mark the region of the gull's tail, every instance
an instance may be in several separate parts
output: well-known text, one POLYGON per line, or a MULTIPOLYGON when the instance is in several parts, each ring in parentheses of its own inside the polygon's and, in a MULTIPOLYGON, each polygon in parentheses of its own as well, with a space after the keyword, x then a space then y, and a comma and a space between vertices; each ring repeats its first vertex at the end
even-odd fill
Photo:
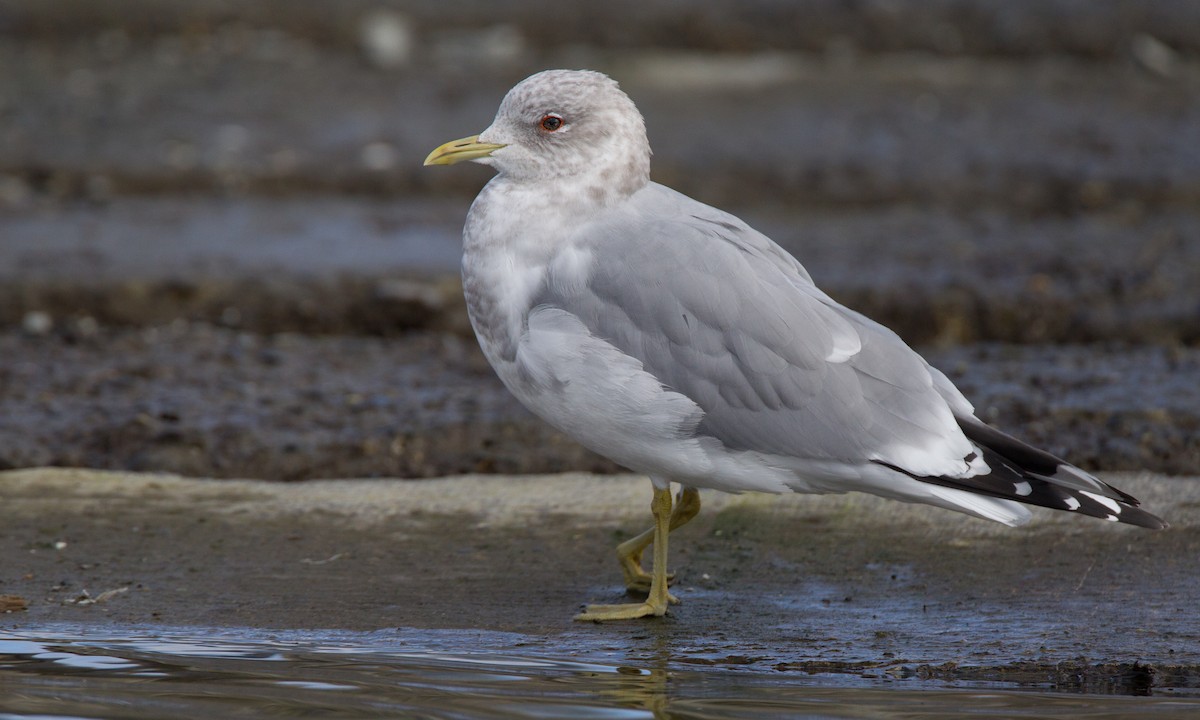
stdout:
POLYGON ((1140 508, 1136 498, 1099 480, 1088 473, 1054 456, 993 428, 972 417, 957 417, 964 434, 980 449, 983 459, 991 469, 991 473, 962 478, 944 477, 916 477, 921 481, 984 495, 1071 512, 1152 529, 1162 529, 1169 526, 1165 521, 1140 508))

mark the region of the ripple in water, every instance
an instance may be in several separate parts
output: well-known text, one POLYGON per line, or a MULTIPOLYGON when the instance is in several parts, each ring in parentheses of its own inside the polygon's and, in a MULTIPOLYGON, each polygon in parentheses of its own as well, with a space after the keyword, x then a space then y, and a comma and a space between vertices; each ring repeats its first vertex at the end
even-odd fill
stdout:
POLYGON ((631 720, 641 718, 945 718, 969 716, 1114 718, 1200 716, 1200 698, 1144 698, 1070 695, 991 688, 965 690, 918 682, 885 683, 857 678, 668 667, 637 667, 574 659, 527 656, 485 650, 514 644, 511 638, 459 631, 393 631, 374 633, 334 633, 120 629, 99 633, 81 627, 38 632, 0 632, 0 720, 283 717, 368 718, 583 718, 631 720))

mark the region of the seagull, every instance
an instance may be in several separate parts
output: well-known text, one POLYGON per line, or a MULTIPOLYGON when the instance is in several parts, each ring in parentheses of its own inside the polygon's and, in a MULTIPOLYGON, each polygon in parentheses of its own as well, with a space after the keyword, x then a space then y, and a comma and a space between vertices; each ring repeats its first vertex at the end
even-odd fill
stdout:
POLYGON ((668 591, 667 536, 700 512, 699 488, 731 492, 865 493, 945 508, 1014 526, 1030 519, 1029 504, 1155 529, 1167 527, 1131 496, 1049 453, 980 422, 964 394, 889 329, 839 304, 818 288, 800 261, 740 219, 650 180, 651 153, 641 113, 613 79, 595 71, 547 70, 526 78, 507 92, 491 125, 477 135, 442 144, 425 159, 425 166, 470 161, 490 166, 497 172, 475 199, 465 220, 462 280, 470 318, 483 353, 507 389, 532 412, 588 448, 651 479, 653 527, 619 545, 616 551, 628 590, 647 594, 644 602, 586 606, 577 620, 602 621, 663 616, 677 599, 668 591), (652 572, 642 569, 642 553, 653 544, 652 572))

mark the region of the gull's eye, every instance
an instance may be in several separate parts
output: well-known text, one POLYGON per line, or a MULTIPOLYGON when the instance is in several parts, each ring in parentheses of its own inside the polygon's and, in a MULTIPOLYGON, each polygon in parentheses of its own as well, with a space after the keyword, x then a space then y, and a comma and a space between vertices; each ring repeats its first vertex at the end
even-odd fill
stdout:
POLYGON ((541 128, 548 132, 554 132, 561 128, 564 124, 563 118, 556 114, 547 114, 541 119, 540 124, 541 128))

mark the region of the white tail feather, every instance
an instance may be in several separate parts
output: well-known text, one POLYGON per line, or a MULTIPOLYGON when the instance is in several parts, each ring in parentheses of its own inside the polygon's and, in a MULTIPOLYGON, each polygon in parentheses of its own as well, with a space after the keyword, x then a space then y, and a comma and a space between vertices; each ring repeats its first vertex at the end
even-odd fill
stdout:
POLYGON ((928 491, 938 500, 931 500, 932 504, 1002 523, 1009 526, 1017 526, 1027 523, 1033 514, 1023 505, 1018 502, 980 495, 952 488, 930 485, 928 491))

